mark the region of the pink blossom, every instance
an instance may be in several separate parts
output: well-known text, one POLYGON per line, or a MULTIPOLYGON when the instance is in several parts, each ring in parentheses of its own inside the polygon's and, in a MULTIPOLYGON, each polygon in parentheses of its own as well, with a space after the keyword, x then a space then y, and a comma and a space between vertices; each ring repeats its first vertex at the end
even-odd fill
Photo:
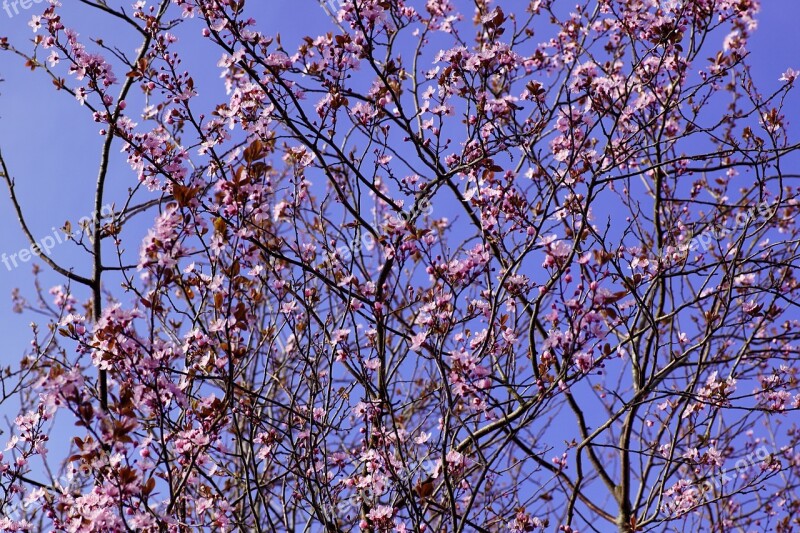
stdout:
POLYGON ((780 81, 784 81, 789 84, 793 84, 795 80, 796 80, 798 76, 798 72, 791 68, 788 68, 782 75, 780 78, 780 81))

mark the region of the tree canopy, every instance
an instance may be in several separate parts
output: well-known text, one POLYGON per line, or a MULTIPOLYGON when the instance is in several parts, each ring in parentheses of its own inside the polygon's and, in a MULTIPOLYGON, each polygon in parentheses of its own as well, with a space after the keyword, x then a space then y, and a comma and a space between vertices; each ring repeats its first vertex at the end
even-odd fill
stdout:
POLYGON ((36 261, 64 278, 57 288, 23 287, 14 294, 15 310, 37 315, 30 350, 3 375, 3 402, 22 406, 0 460, 0 531, 386 531, 471 532, 798 531, 798 352, 798 137, 786 120, 798 73, 787 67, 780 80, 755 80, 747 48, 760 10, 758 0, 615 0, 563 1, 361 0, 297 4, 331 15, 330 32, 294 40, 265 32, 254 0, 143 0, 123 9, 105 1, 81 0, 80 4, 128 31, 79 35, 59 2, 43 3, 31 21, 33 42, 0 41, 2 50, 19 58, 71 105, 81 106, 103 136, 91 216, 42 240, 29 231, 13 165, 1 154, 2 175, 36 261), (85 262, 67 266, 50 253, 57 241, 81 248, 85 262), (109 193, 110 173, 128 182, 127 196, 109 193), (218 102, 202 90, 217 83, 226 96, 218 102), (186 65, 208 62, 201 74, 186 65))

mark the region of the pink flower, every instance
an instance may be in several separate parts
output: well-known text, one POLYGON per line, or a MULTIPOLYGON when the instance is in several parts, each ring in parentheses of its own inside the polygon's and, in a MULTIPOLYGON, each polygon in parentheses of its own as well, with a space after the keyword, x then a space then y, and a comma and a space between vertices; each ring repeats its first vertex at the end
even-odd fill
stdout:
POLYGON ((412 342, 409 349, 414 352, 419 352, 428 335, 427 332, 419 332, 411 337, 412 342))
POLYGON ((419 445, 426 443, 431 437, 431 433, 427 432, 422 432, 419 436, 415 437, 414 442, 419 445))
POLYGON ((784 81, 792 85, 800 73, 799 73, 791 68, 788 68, 782 75, 779 79, 780 81, 784 81))
POLYGON ((374 508, 368 513, 368 517, 374 522, 381 524, 385 523, 385 521, 391 519, 394 513, 394 509, 390 506, 384 505, 379 505, 374 508))
POLYGON ((335 345, 342 341, 346 340, 351 331, 350 329, 336 329, 331 336, 330 341, 332 345, 335 345))
POLYGON ((86 101, 87 97, 86 89, 82 87, 78 87, 75 92, 75 98, 79 101, 80 105, 84 105, 86 101))
POLYGON ((41 17, 37 15, 34 15, 31 20, 28 24, 32 29, 34 34, 38 32, 38 31, 41 27, 41 17))
POLYGON ((690 481, 686 479, 681 479, 671 487, 664 492, 663 495, 668 501, 663 506, 663 511, 670 515, 680 516, 690 511, 693 507, 699 503, 700 491, 692 485, 690 481))
POLYGON ((580 351, 573 354, 573 361, 580 371, 584 373, 588 373, 592 368, 594 364, 593 357, 589 354, 585 352, 580 351))

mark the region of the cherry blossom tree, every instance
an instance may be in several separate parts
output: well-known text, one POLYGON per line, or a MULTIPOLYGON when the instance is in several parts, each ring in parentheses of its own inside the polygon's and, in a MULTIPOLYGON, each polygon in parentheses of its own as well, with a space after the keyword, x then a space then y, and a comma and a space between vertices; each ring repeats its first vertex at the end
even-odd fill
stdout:
MULTIPOLYGON (((15 291, 14 309, 38 315, 30 351, 4 374, 4 400, 22 405, 0 463, 3 531, 601 531, 797 531, 800 474, 798 350, 800 331, 798 264, 797 138, 785 120, 797 73, 787 67, 780 80, 754 80, 747 45, 758 21, 758 0, 622 0, 495 2, 488 0, 361 0, 305 5, 331 15, 330 33, 294 40, 265 32, 255 0, 141 0, 125 8, 100 0, 81 0, 80 5, 127 27, 135 48, 116 44, 121 35, 80 35, 70 28, 71 10, 51 0, 31 22, 33 42, 0 41, 69 104, 83 107, 103 138, 92 209, 113 203, 113 213, 94 217, 73 244, 82 247, 86 262, 67 266, 39 248, 39 262, 64 278, 60 287, 15 291), (222 81, 186 69, 195 48, 211 49, 222 81), (108 173, 125 174, 113 155, 122 150, 130 167, 128 196, 109 197, 108 173), (70 444, 54 444, 53 424, 68 422, 70 444), (219 82, 227 97, 212 103, 205 96, 219 82)), ((14 210, 33 245, 11 160, 0 159, 14 210)))

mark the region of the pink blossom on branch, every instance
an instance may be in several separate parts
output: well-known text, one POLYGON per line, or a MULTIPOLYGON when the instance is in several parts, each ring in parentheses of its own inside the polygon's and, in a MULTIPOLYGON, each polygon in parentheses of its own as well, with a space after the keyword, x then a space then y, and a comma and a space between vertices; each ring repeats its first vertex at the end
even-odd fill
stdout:
POLYGON ((756 0, 641 1, 601 0, 565 9, 551 0, 504 6, 486 0, 354 0, 338 4, 328 34, 315 36, 269 35, 256 5, 225 0, 136 1, 131 11, 92 6, 140 41, 130 52, 113 32, 93 40, 72 30, 70 8, 51 3, 32 21, 38 58, 22 45, 0 42, 78 103, 106 141, 97 192, 109 196, 106 175, 129 180, 112 223, 92 226, 85 270, 46 263, 66 279, 46 297, 37 279, 35 300, 14 293, 15 310, 43 313, 48 327, 33 324, 31 349, 2 382, 23 405, 0 461, 0 494, 8 505, 24 501, 32 516, 0 521, 0 529, 18 529, 35 516, 53 531, 295 531, 457 531, 618 530, 788 528, 800 471, 797 461, 764 460, 721 488, 710 482, 766 444, 788 451, 800 437, 783 422, 798 411, 798 281, 797 179, 789 170, 798 148, 788 107, 797 73, 787 69, 779 93, 761 93, 750 69, 749 40, 758 24, 756 0), (78 470, 84 483, 66 490, 42 477, 61 468, 78 470), (204 59, 221 80, 189 68, 204 59), (49 428, 54 419, 72 422, 64 436, 49 428), (753 211, 771 199, 774 209, 753 211))

